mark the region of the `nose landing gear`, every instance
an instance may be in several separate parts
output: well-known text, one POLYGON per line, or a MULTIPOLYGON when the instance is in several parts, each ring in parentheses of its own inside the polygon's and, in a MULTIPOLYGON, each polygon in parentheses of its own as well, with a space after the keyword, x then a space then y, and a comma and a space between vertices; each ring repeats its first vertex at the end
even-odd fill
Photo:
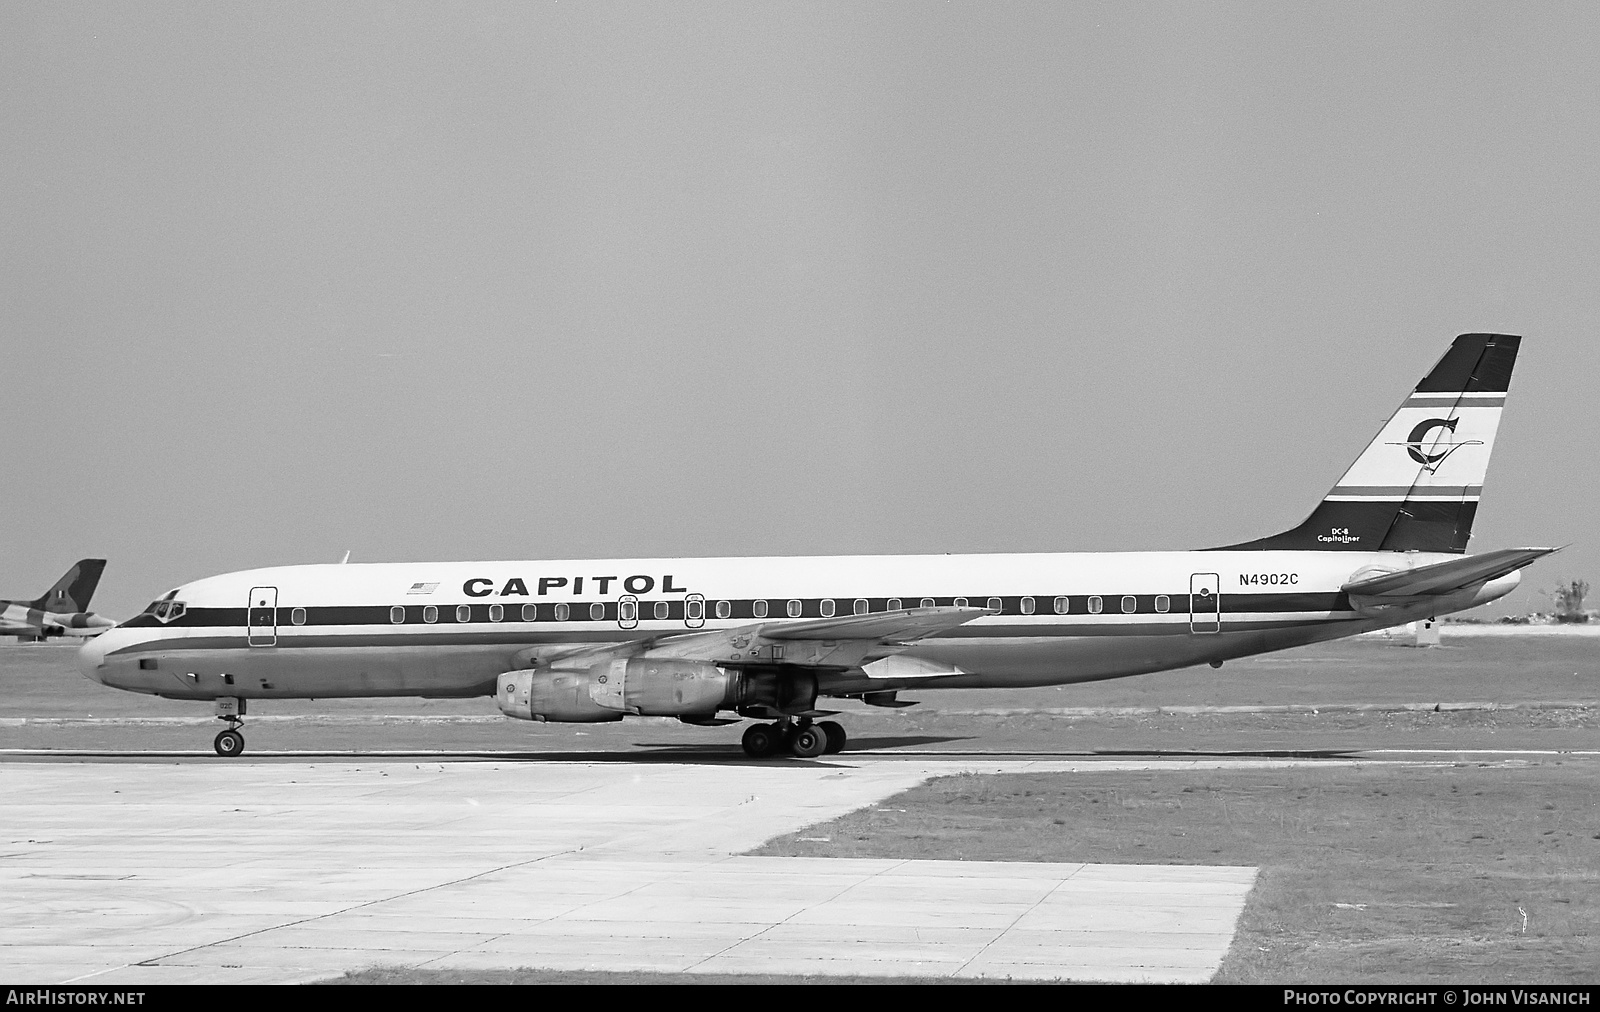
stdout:
POLYGON ((782 751, 787 751, 799 758, 814 758, 824 754, 835 754, 843 750, 847 740, 845 729, 835 721, 812 722, 809 718, 785 718, 770 724, 755 724, 745 730, 742 741, 744 752, 752 758, 768 758, 782 751))
POLYGON ((227 727, 214 738, 214 748, 218 755, 226 757, 234 757, 243 754, 245 743, 242 731, 243 717, 246 712, 246 702, 243 698, 229 697, 219 697, 216 701, 216 716, 227 723, 227 727))
POLYGON ((235 725, 219 733, 214 740, 214 748, 219 756, 232 757, 242 754, 244 747, 244 737, 235 725))

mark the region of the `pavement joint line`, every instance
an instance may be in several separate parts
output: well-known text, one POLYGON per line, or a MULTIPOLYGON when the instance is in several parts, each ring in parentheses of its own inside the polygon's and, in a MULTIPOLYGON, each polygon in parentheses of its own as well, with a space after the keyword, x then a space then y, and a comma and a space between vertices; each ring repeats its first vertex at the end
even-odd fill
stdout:
POLYGON ((1008 932, 1015 928, 1020 921, 1039 907, 1064 886, 1069 881, 1082 872, 1087 865, 1079 862, 1078 867, 1059 881, 1048 891, 1024 911, 1019 914, 949 976, 957 977, 986 952, 1008 932))
MULTIPOLYGON (((597 903, 608 902, 637 891, 654 883, 646 882, 621 892, 600 898, 586 900, 569 906, 562 910, 532 921, 536 925, 545 925, 569 916, 597 903)), ((415 965, 422 967, 467 952, 471 948, 480 948, 498 940, 514 936, 518 932, 504 931, 483 940, 468 948, 458 949, 427 959, 415 965)), ((585 851, 583 845, 565 854, 551 856, 568 856, 585 851)), ((570 797, 582 791, 564 796, 570 797)))
POLYGON ((211 947, 235 942, 270 931, 296 927, 382 903, 400 899, 464 883, 499 872, 579 852, 584 848, 578 847, 496 867, 448 881, 439 882, 387 896, 370 899, 340 909, 247 931, 231 937, 217 939, 132 963, 126 963, 116 967, 109 967, 66 981, 67 985, 105 974, 135 966, 159 967, 163 961, 211 947))
MULTIPOLYGON (((694 972, 694 969, 735 949, 792 920, 801 914, 839 898, 858 886, 864 880, 847 883, 827 898, 817 902, 808 904, 793 912, 782 920, 771 923, 690 965, 680 972, 694 972)), ((903 867, 910 859, 899 859, 888 867, 879 869, 867 876, 867 880, 880 877, 891 869, 903 867)))

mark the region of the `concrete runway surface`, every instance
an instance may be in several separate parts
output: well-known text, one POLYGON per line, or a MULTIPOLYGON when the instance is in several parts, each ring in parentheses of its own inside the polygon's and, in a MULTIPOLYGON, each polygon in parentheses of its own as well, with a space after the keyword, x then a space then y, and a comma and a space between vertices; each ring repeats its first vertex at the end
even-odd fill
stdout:
POLYGON ((32 760, 14 755, 0 765, 0 802, 6 815, 0 864, 0 977, 34 983, 284 983, 320 979, 372 965, 992 977, 1126 981, 1206 981, 1225 954, 1256 872, 1255 868, 753 857, 737 856, 767 840, 872 804, 934 776, 962 773, 1279 767, 1295 760, 961 760, 855 757, 820 763, 712 764, 262 758, 235 762, 32 760))

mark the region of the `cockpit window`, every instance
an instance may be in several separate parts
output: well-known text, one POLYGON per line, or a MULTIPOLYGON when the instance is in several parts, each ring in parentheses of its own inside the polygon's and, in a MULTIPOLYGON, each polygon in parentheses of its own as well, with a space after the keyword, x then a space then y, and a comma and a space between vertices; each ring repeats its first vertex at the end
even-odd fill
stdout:
POLYGON ((154 602, 145 610, 145 614, 150 614, 163 623, 175 620, 183 615, 186 610, 186 603, 172 600, 171 595, 167 596, 154 602))
POLYGON ((151 615, 163 622, 169 622, 181 616, 185 610, 184 603, 175 601, 178 590, 174 589, 151 603, 142 613, 151 615))

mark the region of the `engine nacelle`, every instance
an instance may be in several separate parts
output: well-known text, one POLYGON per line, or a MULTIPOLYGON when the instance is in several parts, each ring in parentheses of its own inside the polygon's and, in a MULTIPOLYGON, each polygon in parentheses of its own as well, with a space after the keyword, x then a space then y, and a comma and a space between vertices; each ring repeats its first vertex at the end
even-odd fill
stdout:
POLYGON ((705 662, 676 659, 631 658, 609 661, 578 669, 538 668, 504 673, 498 677, 497 704, 504 714, 521 719, 564 722, 598 722, 620 720, 626 714, 666 716, 710 715, 730 703, 738 675, 705 662))

